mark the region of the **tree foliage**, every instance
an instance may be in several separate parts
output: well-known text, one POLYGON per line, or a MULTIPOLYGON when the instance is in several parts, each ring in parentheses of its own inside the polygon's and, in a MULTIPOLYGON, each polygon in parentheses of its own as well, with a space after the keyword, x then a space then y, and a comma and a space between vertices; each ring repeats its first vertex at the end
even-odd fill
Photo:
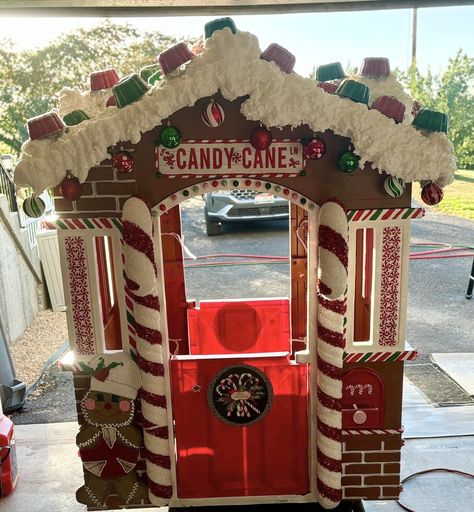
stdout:
POLYGON ((107 21, 89 29, 79 29, 59 37, 44 48, 15 52, 11 44, 3 43, 0 47, 0 74, 3 78, 0 89, 0 147, 8 147, 11 152, 19 153, 22 144, 28 137, 26 126, 26 120, 58 106, 58 94, 61 88, 79 86, 87 91, 88 86, 88 77, 91 72, 111 67, 115 68, 123 77, 145 65, 155 63, 157 55, 166 48, 175 43, 175 39, 156 32, 141 33, 128 24, 121 25, 107 21))
POLYGON ((449 130, 448 135, 454 146, 460 167, 471 169, 474 168, 474 58, 469 57, 460 50, 454 58, 449 59, 447 68, 444 72, 434 75, 428 70, 425 76, 420 72, 416 65, 412 65, 410 69, 406 72, 397 71, 398 77, 410 93, 412 97, 420 103, 423 107, 440 111, 447 113, 449 117, 449 130))

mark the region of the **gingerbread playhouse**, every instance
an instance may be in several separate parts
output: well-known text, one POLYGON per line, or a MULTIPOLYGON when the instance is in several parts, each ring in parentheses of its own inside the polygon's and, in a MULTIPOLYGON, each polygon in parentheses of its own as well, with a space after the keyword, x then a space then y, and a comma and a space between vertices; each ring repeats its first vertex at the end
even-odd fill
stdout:
MULTIPOLYGON (((343 501, 395 499, 399 497, 403 366, 417 355, 405 340, 410 222, 423 218, 423 209, 411 206, 411 181, 421 181, 423 201, 435 205, 456 171, 453 149, 446 136, 446 115, 420 108, 390 73, 388 59, 366 58, 357 76, 347 78, 338 62, 317 68, 317 81, 293 73, 294 55, 275 43, 262 52, 254 35, 239 31, 227 17, 205 25, 205 44, 190 49, 182 42, 159 55, 159 62, 121 80, 113 69, 91 74, 91 91, 62 90, 60 110, 29 121, 30 136, 14 173, 17 186, 32 188, 36 194, 53 186, 58 220, 44 222, 45 228, 57 230, 65 291, 71 351, 66 367, 73 372, 80 428, 77 439, 84 470, 84 482, 76 498, 91 509, 164 505, 181 506, 312 502, 330 510, 343 501), (247 299, 196 303, 186 298, 182 246, 174 235, 181 235, 180 202, 218 190, 236 195, 243 190, 287 199, 290 205, 290 245, 291 295, 283 299, 247 299)), ((41 215, 42 200, 34 194, 23 202, 27 214, 41 215)))

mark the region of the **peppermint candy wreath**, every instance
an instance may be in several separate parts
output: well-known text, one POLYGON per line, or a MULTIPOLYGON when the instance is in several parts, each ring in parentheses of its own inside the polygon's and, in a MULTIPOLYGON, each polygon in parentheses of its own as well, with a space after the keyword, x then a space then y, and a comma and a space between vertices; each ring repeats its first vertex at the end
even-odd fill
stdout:
POLYGON ((123 232, 126 281, 134 302, 134 314, 137 337, 137 357, 143 383, 140 393, 143 421, 146 468, 150 501, 158 506, 167 504, 172 495, 171 466, 165 385, 162 344, 159 315, 160 306, 157 291, 157 276, 151 212, 144 201, 136 197, 132 197, 125 204, 123 210, 123 232))
POLYGON ((335 508, 342 499, 341 475, 342 471, 342 372, 345 341, 345 325, 348 252, 348 228, 346 211, 336 200, 331 200, 322 205, 319 216, 319 277, 317 331, 317 365, 318 369, 317 386, 317 423, 318 427, 317 444, 317 486, 320 504, 327 509, 335 508))

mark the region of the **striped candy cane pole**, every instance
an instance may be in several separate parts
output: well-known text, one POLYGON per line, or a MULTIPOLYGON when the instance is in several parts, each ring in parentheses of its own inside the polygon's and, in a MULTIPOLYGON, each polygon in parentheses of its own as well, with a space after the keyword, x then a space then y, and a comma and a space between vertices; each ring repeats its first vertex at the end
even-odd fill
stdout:
POLYGON ((330 200, 321 207, 319 215, 319 277, 317 341, 317 422, 318 426, 317 443, 317 485, 320 504, 327 509, 335 508, 340 502, 342 497, 341 475, 342 467, 342 378, 343 356, 345 344, 345 323, 348 252, 347 235, 348 231, 347 216, 343 207, 336 201, 330 200))
POLYGON ((172 495, 172 487, 170 465, 170 456, 168 424, 164 374, 162 343, 159 314, 160 307, 157 292, 157 276, 151 212, 145 202, 133 196, 125 204, 123 210, 123 232, 126 279, 134 304, 133 308, 137 338, 137 357, 143 383, 140 394, 142 410, 146 466, 150 501, 155 505, 165 505, 172 495))

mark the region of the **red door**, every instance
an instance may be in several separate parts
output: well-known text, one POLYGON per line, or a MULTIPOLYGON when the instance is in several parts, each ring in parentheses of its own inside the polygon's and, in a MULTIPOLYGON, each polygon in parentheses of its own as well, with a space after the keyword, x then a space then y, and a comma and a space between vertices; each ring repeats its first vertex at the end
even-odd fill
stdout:
POLYGON ((171 361, 171 372, 177 460, 178 497, 185 498, 305 494, 309 492, 308 463, 308 366, 290 363, 287 355, 279 354, 258 355, 247 354, 247 356, 178 356, 171 361))

